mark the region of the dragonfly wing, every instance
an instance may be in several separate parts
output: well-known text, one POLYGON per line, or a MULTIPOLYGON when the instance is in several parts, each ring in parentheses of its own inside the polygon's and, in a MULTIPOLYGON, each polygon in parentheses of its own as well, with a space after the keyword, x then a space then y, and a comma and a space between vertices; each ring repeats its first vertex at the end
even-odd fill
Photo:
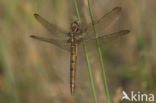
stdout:
POLYGON ((53 44, 56 46, 68 51, 70 51, 70 45, 66 43, 66 40, 58 40, 52 39, 41 37, 34 35, 30 35, 31 38, 35 39, 46 42, 53 44))
MULTIPOLYGON (((122 30, 111 34, 103 35, 105 34, 100 34, 100 36, 98 38, 100 41, 104 41, 103 40, 117 38, 123 36, 129 33, 131 31, 127 30, 122 30)), ((95 41, 97 39, 94 37, 93 37, 89 39, 86 38, 85 40, 86 42, 95 41)))
MULTIPOLYGON (((96 28, 97 33, 101 34, 102 33, 109 27, 117 20, 121 13, 121 7, 116 7, 114 8, 109 12, 102 17, 98 20, 94 22, 94 24, 96 28)), ((90 35, 94 34, 93 28, 92 27, 92 23, 91 23, 85 28, 83 29, 85 30, 81 30, 85 32, 85 37, 89 37, 90 35)))
POLYGON ((43 25, 51 34, 51 36, 52 34, 55 39, 55 37, 59 37, 64 36, 61 34, 66 34, 68 33, 55 25, 50 23, 38 14, 34 14, 35 19, 43 25))

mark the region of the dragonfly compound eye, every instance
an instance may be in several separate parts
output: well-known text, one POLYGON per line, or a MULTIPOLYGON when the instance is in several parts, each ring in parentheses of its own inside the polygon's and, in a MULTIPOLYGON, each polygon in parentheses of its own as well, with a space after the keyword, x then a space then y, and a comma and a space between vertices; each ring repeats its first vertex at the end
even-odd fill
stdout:
POLYGON ((71 25, 71 29, 74 31, 78 31, 79 29, 79 21, 73 21, 71 25))

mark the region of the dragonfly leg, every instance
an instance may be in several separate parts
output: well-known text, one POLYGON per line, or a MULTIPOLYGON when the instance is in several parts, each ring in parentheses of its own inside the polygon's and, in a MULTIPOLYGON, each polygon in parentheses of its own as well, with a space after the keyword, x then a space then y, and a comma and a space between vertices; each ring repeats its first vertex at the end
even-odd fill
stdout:
POLYGON ((81 42, 81 40, 80 39, 76 39, 75 43, 76 41, 76 44, 80 44, 81 42))

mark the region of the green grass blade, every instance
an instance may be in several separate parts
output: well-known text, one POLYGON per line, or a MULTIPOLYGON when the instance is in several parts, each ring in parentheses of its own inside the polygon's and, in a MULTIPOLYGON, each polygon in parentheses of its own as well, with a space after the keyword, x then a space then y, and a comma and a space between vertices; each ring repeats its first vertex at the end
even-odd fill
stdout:
POLYGON ((110 96, 108 88, 106 76, 105 71, 103 60, 101 49, 99 40, 98 39, 98 35, 95 28, 94 21, 94 17, 92 12, 91 3, 90 5, 90 0, 88 0, 88 4, 90 15, 92 22, 94 32, 96 36, 96 41, 98 54, 99 56, 100 62, 102 69, 102 73, 104 82, 105 90, 107 98, 108 103, 111 103, 110 96))
MULTIPOLYGON (((88 69, 90 82, 91 84, 92 91, 94 99, 94 103, 98 103, 95 89, 93 77, 90 64, 87 51, 85 40, 82 40, 84 52, 86 59, 88 69)), ((76 14, 79 21, 80 21, 80 17, 78 8, 77 3, 77 1, 75 0, 73 0, 75 9, 76 10, 76 14)))

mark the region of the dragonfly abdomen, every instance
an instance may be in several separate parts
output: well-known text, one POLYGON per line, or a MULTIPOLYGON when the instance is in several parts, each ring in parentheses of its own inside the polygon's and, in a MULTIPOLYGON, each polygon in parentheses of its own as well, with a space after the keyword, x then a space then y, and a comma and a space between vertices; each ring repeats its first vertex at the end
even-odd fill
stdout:
POLYGON ((76 74, 76 67, 77 53, 77 48, 76 44, 72 44, 71 46, 71 50, 70 61, 70 84, 71 94, 73 95, 75 90, 75 86, 76 74))

